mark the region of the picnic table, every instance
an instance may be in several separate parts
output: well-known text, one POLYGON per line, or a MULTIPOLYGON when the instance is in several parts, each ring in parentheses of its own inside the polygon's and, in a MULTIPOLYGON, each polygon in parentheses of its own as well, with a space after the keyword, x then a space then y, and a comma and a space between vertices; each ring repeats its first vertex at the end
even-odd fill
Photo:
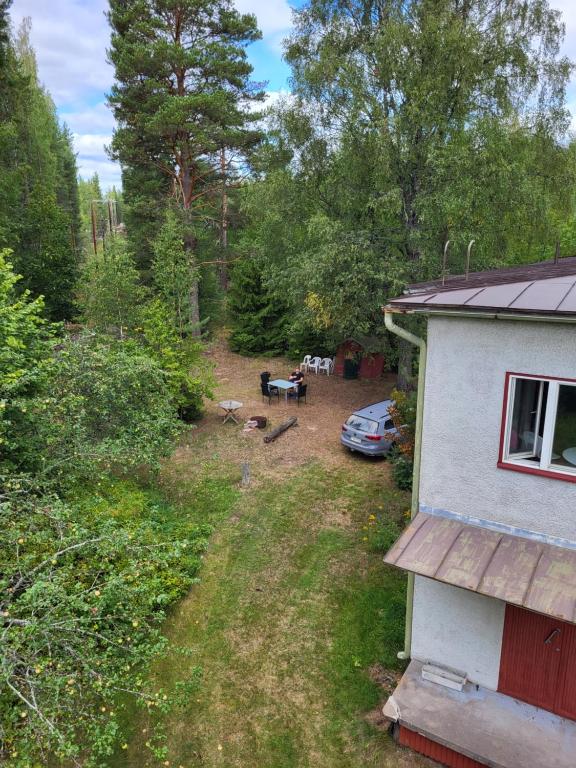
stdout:
POLYGON ((292 382, 287 380, 281 379, 277 379, 269 382, 268 386, 271 387, 277 387, 277 388, 285 391, 285 396, 286 402, 288 399, 288 393, 290 389, 296 389, 298 386, 298 382, 292 382))
POLYGON ((234 423, 239 424, 239 423, 235 416, 236 411, 243 406, 243 402, 232 400, 225 400, 218 403, 218 406, 224 410, 225 414, 223 418, 223 424, 230 419, 234 421, 234 423))

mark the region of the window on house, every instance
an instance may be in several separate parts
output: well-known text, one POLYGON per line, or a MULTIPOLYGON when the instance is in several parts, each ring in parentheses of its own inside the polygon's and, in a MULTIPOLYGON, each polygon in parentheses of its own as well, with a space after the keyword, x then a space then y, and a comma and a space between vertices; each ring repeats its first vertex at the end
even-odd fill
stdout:
POLYGON ((576 382, 570 382, 512 375, 509 380, 509 397, 508 401, 503 461, 508 464, 516 464, 523 467, 572 474, 576 473, 576 382))

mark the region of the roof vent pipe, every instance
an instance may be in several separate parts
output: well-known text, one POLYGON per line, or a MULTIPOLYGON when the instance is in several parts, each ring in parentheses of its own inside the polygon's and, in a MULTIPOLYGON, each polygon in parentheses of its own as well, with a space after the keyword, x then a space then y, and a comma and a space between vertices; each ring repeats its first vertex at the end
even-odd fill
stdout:
POLYGON ((475 244, 475 240, 474 239, 469 242, 467 250, 466 265, 465 275, 465 279, 468 280, 470 268, 470 263, 471 251, 474 244, 475 244))
POLYGON ((448 249, 451 242, 450 240, 447 240, 444 247, 443 257, 442 272, 442 285, 446 284, 445 283, 445 279, 447 272, 447 259, 448 249))

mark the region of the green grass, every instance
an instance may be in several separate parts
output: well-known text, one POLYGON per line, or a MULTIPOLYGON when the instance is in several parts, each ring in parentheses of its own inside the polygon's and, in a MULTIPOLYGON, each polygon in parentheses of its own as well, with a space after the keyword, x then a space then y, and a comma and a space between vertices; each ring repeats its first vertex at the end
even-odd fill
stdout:
POLYGON ((205 465, 188 474, 182 466, 169 480, 185 514, 198 514, 195 501, 186 512, 186 497, 210 499, 213 521, 221 520, 201 568, 201 581, 173 613, 165 628, 170 640, 186 652, 171 651, 155 666, 154 682, 172 696, 181 680, 190 680, 190 689, 181 704, 165 715, 132 712, 132 738, 110 763, 113 768, 142 768, 168 764, 188 768, 305 768, 352 768, 367 766, 423 765, 417 757, 404 758, 385 733, 370 726, 364 716, 381 702, 384 693, 368 673, 374 663, 397 669, 396 651, 402 646, 404 576, 382 564, 382 555, 371 545, 370 514, 399 521, 407 505, 406 495, 389 487, 385 466, 362 462, 352 478, 340 470, 311 465, 289 479, 265 481, 259 488, 231 496, 232 478, 221 465, 205 465), (167 735, 167 753, 153 757, 145 745, 155 722, 167 735), (229 488, 216 512, 213 501, 222 485, 229 488), (198 666, 202 671, 198 686, 198 666))

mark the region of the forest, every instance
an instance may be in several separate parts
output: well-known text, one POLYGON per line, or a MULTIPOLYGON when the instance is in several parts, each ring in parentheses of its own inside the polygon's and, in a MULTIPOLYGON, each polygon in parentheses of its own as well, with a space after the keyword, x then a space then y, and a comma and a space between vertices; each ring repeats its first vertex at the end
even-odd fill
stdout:
MULTIPOLYGON (((300 358, 304 353, 330 354, 347 337, 369 337, 408 390, 417 372, 409 350, 396 346, 384 332, 381 307, 411 282, 440 277, 445 243, 449 241, 448 270, 462 272, 470 240, 474 270, 576 254, 576 141, 571 134, 565 91, 574 66, 560 52, 565 27, 545 0, 307 0, 294 11, 294 28, 283 49, 291 71, 291 93, 267 107, 265 83, 255 82, 246 51, 261 37, 255 15, 240 13, 229 0, 110 0, 107 18, 112 32, 108 56, 116 76, 107 100, 117 122, 109 153, 122 167, 122 189, 102 190, 98 177, 79 179, 72 136, 41 81, 27 23, 14 30, 10 16, 11 0, 0 1, 0 762, 19 768, 42 766, 105 766, 126 739, 126 713, 134 706, 160 715, 190 695, 194 679, 169 698, 144 672, 167 648, 162 626, 167 614, 197 580, 214 524, 182 516, 162 495, 157 480, 163 462, 200 421, 216 384, 207 346, 223 333, 231 351, 247 356, 300 358)), ((217 507, 223 490, 207 483, 196 503, 217 507)), ((150 747, 160 765, 164 752, 154 741, 150 747)))

